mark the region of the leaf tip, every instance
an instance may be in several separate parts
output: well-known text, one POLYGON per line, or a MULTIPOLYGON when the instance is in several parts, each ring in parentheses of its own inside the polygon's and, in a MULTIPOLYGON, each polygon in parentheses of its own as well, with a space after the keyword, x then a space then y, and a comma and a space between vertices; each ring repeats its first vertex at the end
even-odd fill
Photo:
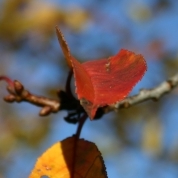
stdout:
POLYGON ((71 55, 70 50, 64 37, 64 36, 61 31, 58 27, 59 26, 55 26, 56 32, 58 39, 60 45, 65 58, 66 58, 67 63, 70 68, 72 68, 71 59, 70 61, 71 55))
POLYGON ((85 110, 91 120, 93 120, 95 116, 96 112, 98 108, 98 106, 96 106, 91 102, 83 98, 81 100, 80 98, 80 103, 85 110))

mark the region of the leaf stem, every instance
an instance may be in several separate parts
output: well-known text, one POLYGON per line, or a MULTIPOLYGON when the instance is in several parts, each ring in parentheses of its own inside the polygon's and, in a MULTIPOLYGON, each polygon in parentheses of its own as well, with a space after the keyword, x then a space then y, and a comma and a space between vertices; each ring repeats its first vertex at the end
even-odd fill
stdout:
POLYGON ((84 114, 79 121, 78 127, 75 135, 78 140, 80 137, 81 131, 83 126, 85 122, 88 117, 88 116, 85 112, 84 114))
POLYGON ((74 139, 74 147, 73 158, 73 162, 72 173, 71 178, 74 178, 75 171, 75 167, 77 152, 77 144, 80 137, 81 131, 83 126, 85 122, 88 117, 86 113, 84 113, 84 115, 80 118, 76 133, 74 139))

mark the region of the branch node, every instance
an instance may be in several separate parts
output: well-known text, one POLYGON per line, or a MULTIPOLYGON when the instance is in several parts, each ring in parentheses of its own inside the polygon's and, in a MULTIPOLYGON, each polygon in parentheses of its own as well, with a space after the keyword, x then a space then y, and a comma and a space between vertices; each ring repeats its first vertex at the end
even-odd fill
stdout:
POLYGON ((169 83, 170 89, 172 89, 176 86, 175 85, 173 81, 169 79, 170 80, 167 80, 168 85, 169 83))
POLYGON ((25 90, 23 90, 21 94, 21 95, 23 98, 27 98, 30 94, 29 91, 25 90))
POLYGON ((124 108, 129 108, 130 106, 129 102, 125 102, 123 105, 124 108))
POLYGON ((158 97, 154 97, 153 96, 152 101, 156 102, 160 99, 158 97))

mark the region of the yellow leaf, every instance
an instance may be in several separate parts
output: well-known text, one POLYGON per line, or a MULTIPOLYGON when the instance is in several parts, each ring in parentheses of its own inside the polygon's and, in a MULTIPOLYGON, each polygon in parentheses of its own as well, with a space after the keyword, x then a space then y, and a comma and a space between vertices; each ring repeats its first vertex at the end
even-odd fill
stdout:
POLYGON ((43 153, 41 157, 39 157, 34 168, 29 177, 30 178, 72 178, 70 177, 79 178, 105 178, 107 177, 103 160, 100 153, 95 144, 81 139, 77 140, 77 146, 75 141, 76 141, 75 137, 71 137, 59 142, 56 143, 45 152, 43 153))

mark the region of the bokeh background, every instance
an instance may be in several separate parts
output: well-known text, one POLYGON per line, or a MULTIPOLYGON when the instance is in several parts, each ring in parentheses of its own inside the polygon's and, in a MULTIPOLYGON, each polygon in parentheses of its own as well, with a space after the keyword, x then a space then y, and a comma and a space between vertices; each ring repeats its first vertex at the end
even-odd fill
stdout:
MULTIPOLYGON (((0 0, 0 75, 6 75, 13 79, 17 79, 23 83, 27 89, 33 93, 57 99, 56 92, 59 89, 64 89, 68 71, 67 65, 60 49, 55 32, 55 26, 58 25, 64 34, 73 55, 82 62, 88 60, 107 57, 114 55, 122 48, 128 49, 137 53, 141 53, 146 59, 148 66, 148 70, 141 82, 139 82, 130 95, 136 94, 142 88, 153 88, 176 73, 178 69, 178 1, 172 0, 92 0, 88 1, 82 0, 57 0, 0 0)), ((123 109, 116 113, 112 112, 105 115, 102 119, 95 121, 87 121, 82 131, 82 137, 95 143, 100 150, 104 158, 109 178, 178 178, 178 88, 171 93, 163 97, 157 102, 150 101, 136 105, 128 109, 123 109)), ((0 178, 23 178, 28 176, 33 167, 38 156, 54 143, 64 139, 74 134, 77 125, 68 124, 62 118, 68 114, 65 110, 46 117, 38 117, 39 108, 27 103, 11 104, 4 102, 2 98, 7 94, 5 82, 0 81, 0 178)))

